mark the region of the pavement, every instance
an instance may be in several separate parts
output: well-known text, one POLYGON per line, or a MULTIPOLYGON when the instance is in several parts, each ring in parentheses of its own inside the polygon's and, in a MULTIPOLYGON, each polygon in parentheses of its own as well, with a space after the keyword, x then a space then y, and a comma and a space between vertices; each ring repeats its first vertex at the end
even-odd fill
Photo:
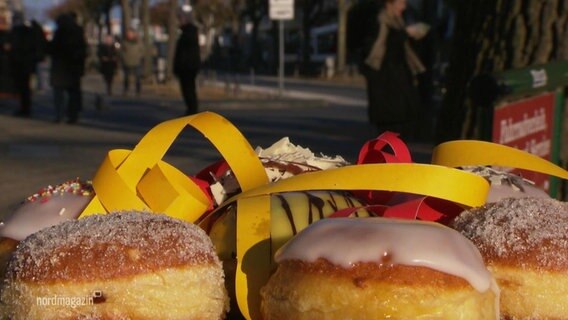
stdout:
MULTIPOLYGON (((109 97, 104 94, 102 79, 97 73, 85 76, 83 83, 83 94, 84 106, 79 122, 73 125, 53 122, 54 114, 51 90, 38 91, 34 93, 32 118, 20 118, 12 116, 18 105, 17 101, 8 99, 0 100, 0 182, 0 216, 13 211, 23 199, 49 184, 53 185, 78 177, 86 180, 91 179, 108 151, 114 149, 132 149, 144 134, 155 125, 166 120, 182 116, 185 109, 176 84, 166 85, 145 85, 141 96, 117 94, 109 97), (96 108, 97 97, 103 97, 103 108, 96 108)), ((252 85, 242 86, 240 92, 226 91, 221 83, 214 81, 205 81, 199 88, 200 110, 219 113, 233 123, 244 135, 253 147, 258 146, 267 147, 284 136, 288 136, 293 143, 330 156, 341 155, 349 161, 355 161, 360 148, 367 140, 376 137, 377 133, 367 122, 366 108, 360 105, 352 98, 343 98, 332 93, 312 93, 300 90, 286 90, 282 96, 272 89, 252 85)), ((165 160, 186 173, 192 174, 221 157, 212 145, 202 136, 192 129, 185 129, 167 153, 165 160)), ((431 148, 428 143, 409 145, 417 162, 428 162, 431 148)), ((115 82, 115 92, 119 93, 119 78, 115 82)), ((339 82, 338 87, 347 85, 339 82)))

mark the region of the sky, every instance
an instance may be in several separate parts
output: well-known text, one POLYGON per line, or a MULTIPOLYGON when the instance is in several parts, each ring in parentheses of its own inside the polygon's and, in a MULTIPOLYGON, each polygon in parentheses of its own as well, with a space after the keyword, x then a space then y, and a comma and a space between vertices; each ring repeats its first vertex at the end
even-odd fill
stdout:
POLYGON ((37 21, 42 21, 48 18, 44 14, 45 10, 50 7, 58 3, 61 0, 23 0, 24 7, 26 8, 26 13, 29 19, 35 18, 37 21))

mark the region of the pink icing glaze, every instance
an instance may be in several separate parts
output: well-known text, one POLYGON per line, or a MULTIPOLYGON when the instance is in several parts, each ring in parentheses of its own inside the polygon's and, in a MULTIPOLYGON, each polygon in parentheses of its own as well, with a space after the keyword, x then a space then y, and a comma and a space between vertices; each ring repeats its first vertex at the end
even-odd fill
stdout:
POLYGON ((92 197, 67 193, 55 196, 51 196, 45 201, 41 198, 36 201, 24 203, 11 215, 6 218, 0 226, 0 236, 14 239, 20 241, 24 239, 31 234, 36 232, 44 228, 55 225, 67 220, 76 219, 87 205, 92 197))
POLYGON ((90 182, 82 182, 77 178, 55 186, 49 186, 38 191, 38 192, 27 198, 25 202, 2 222, 0 222, 0 237, 5 237, 20 241, 24 239, 31 234, 36 232, 44 228, 55 225, 67 220, 77 219, 80 214, 94 196, 94 193, 90 182))

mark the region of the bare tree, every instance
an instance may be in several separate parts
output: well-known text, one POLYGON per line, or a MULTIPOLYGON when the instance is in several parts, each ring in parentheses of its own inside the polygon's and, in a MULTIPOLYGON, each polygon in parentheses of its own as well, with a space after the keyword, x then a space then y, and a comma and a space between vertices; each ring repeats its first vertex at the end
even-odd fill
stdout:
POLYGON ((177 17, 177 6, 178 4, 176 0, 169 0, 168 28, 168 45, 167 54, 166 77, 166 81, 171 81, 173 78, 173 61, 175 52, 175 48, 177 37, 178 20, 177 17))
POLYGON ((251 34, 251 46, 250 55, 248 58, 250 67, 257 70, 259 64, 262 59, 262 49, 259 43, 258 38, 258 31, 260 23, 267 14, 268 8, 268 2, 261 0, 246 0, 245 7, 243 11, 243 17, 249 18, 252 25, 251 34))
POLYGON ((338 0, 338 19, 337 42, 337 72, 340 74, 344 74, 346 70, 345 70, 347 55, 347 39, 346 41, 348 12, 351 6, 351 2, 348 0, 338 0))
POLYGON ((144 47, 146 48, 145 53, 143 71, 144 77, 147 78, 151 76, 152 72, 153 45, 152 40, 150 37, 150 13, 148 0, 142 0, 141 11, 143 34, 143 39, 144 47))
MULTIPOLYGON (((568 7, 568 1, 564 0, 547 1, 535 0, 480 0, 478 1, 452 1, 456 14, 456 24, 453 39, 453 49, 450 56, 450 64, 447 76, 447 91, 438 120, 437 141, 443 141, 461 138, 477 138, 475 108, 469 98, 468 85, 474 76, 485 74, 489 75, 498 72, 567 58, 561 54, 568 35, 566 24, 566 11, 568 7)), ((479 92, 477 99, 489 92, 479 92)))
POLYGON ((122 22, 121 20, 122 34, 124 35, 125 31, 131 26, 132 20, 132 11, 129 0, 120 0, 121 6, 122 22))

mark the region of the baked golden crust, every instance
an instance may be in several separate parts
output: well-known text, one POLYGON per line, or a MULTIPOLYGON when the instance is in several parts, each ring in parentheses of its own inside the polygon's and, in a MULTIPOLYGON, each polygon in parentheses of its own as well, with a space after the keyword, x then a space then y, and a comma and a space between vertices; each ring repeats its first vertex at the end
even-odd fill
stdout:
POLYGON ((195 225, 162 215, 139 212, 120 212, 68 221, 40 231, 23 240, 13 254, 7 268, 5 285, 2 291, 2 301, 7 307, 6 313, 14 320, 23 319, 223 319, 228 308, 228 299, 225 287, 222 266, 206 233, 195 225), (86 299, 90 297, 95 299, 87 304, 74 303, 78 298, 86 299))
POLYGON ((488 267, 494 276, 501 290, 501 311, 502 319, 516 320, 527 319, 568 319, 568 279, 563 272, 527 270, 500 264, 493 264, 488 267))
POLYGON ((291 260, 282 262, 265 287, 261 290, 262 302, 261 311, 264 319, 382 319, 386 318, 401 319, 414 319, 418 317, 434 317, 438 319, 495 319, 495 294, 490 289, 483 293, 478 292, 463 279, 423 267, 381 265, 372 263, 360 263, 347 270, 333 265, 322 258, 313 263, 291 260))
POLYGON ((1 237, 0 240, 0 279, 4 279, 5 274, 7 265, 12 254, 16 249, 17 245, 19 241, 8 238, 5 238, 1 237))
POLYGON ((477 208, 465 211, 452 222, 451 227, 459 231, 476 245, 484 258, 486 264, 497 264, 529 270, 556 271, 568 272, 568 216, 568 204, 554 199, 526 198, 509 198, 477 208))
POLYGON ((8 313, 12 316, 11 320, 26 320, 35 319, 48 320, 107 319, 111 320, 124 319, 150 320, 159 319, 223 319, 228 305, 222 278, 222 271, 214 265, 202 265, 164 269, 156 272, 136 275, 117 279, 45 284, 38 284, 20 280, 3 293, 3 301, 10 306, 8 313))
POLYGON ((293 260, 283 261, 281 264, 291 271, 303 274, 324 274, 329 277, 348 278, 352 280, 354 286, 363 288, 368 285, 378 282, 383 282, 395 285, 411 286, 418 285, 420 286, 425 285, 442 288, 462 288, 470 287, 469 283, 464 279, 425 267, 420 267, 401 265, 393 265, 388 263, 380 264, 372 262, 354 264, 352 268, 348 269, 337 266, 320 257, 316 262, 307 262, 299 260, 293 260))

